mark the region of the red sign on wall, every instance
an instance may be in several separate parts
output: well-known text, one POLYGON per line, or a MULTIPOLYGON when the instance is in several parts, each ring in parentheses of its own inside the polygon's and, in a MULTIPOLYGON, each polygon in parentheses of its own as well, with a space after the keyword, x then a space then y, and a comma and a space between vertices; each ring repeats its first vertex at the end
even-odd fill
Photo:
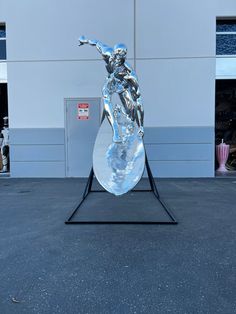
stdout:
POLYGON ((77 119, 82 120, 88 120, 89 118, 89 104, 87 103, 81 103, 77 104, 77 119))

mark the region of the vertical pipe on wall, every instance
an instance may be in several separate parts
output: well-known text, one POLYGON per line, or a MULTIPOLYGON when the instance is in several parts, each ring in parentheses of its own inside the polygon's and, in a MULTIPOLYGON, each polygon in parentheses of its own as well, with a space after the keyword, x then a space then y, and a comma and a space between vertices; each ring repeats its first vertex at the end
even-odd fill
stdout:
POLYGON ((134 27, 133 25, 134 29, 134 40, 133 38, 134 42, 134 69, 136 72, 136 0, 134 0, 134 27))

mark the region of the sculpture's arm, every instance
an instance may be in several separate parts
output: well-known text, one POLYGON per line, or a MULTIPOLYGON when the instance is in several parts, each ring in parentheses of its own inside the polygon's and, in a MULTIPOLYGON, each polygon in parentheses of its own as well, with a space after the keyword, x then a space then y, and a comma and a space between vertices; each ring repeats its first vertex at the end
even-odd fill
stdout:
POLYGON ((113 50, 112 48, 95 39, 96 40, 92 40, 88 39, 84 36, 80 36, 79 41, 79 46, 86 44, 88 44, 92 46, 96 46, 97 49, 101 55, 105 58, 110 57, 113 50))

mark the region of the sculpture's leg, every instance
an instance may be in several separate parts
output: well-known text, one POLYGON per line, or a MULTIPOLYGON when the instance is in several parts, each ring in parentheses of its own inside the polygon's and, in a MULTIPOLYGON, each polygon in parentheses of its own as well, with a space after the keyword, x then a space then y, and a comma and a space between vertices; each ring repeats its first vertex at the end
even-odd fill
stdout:
POLYGON ((106 95, 103 96, 104 108, 105 112, 109 122, 111 124, 113 131, 113 142, 118 143, 122 142, 122 138, 120 137, 119 130, 119 126, 116 119, 115 119, 114 115, 113 108, 112 104, 110 100, 110 96, 106 95))
POLYGON ((134 121, 135 120, 135 116, 134 111, 135 104, 129 91, 128 90, 124 90, 123 92, 119 94, 120 99, 123 105, 124 109, 126 113, 129 117, 130 119, 134 121))
POLYGON ((142 101, 141 97, 138 97, 136 101, 136 121, 139 127, 139 132, 142 137, 144 134, 143 124, 144 116, 144 112, 143 108, 142 101))
POLYGON ((139 128, 139 133, 142 137, 144 133, 143 124, 144 113, 142 103, 141 97, 138 97, 135 102, 131 94, 128 90, 126 90, 119 94, 122 103, 126 112, 132 121, 136 121, 137 124, 139 128))

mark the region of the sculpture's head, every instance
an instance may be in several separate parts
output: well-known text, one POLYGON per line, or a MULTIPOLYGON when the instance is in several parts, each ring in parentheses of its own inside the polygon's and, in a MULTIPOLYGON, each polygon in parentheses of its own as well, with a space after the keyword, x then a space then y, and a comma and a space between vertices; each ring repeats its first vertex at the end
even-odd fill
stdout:
POLYGON ((126 58, 127 52, 127 48, 124 44, 120 43, 114 46, 113 53, 112 55, 115 61, 116 65, 120 65, 124 63, 126 58))

